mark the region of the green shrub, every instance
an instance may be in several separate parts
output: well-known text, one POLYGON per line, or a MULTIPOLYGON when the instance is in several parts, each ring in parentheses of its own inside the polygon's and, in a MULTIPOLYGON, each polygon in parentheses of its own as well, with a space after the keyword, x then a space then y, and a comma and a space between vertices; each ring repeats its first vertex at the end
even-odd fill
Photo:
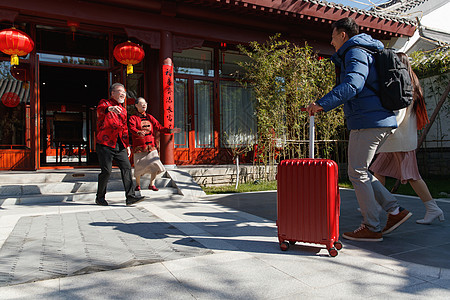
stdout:
MULTIPOLYGON (((244 86, 251 85, 255 96, 255 108, 258 128, 257 137, 258 149, 256 155, 258 164, 273 165, 282 159, 308 157, 309 121, 309 116, 300 110, 315 100, 319 99, 332 89, 335 81, 334 66, 330 60, 320 57, 306 44, 302 47, 278 39, 280 35, 275 35, 263 44, 252 42, 249 47, 239 46, 240 50, 251 58, 251 62, 244 62, 240 64, 246 72, 243 77, 237 80, 244 86)), ((326 113, 320 113, 316 115, 316 139, 322 141, 319 156, 325 158, 331 158, 336 151, 336 144, 332 141, 345 139, 345 131, 342 107, 326 113)))

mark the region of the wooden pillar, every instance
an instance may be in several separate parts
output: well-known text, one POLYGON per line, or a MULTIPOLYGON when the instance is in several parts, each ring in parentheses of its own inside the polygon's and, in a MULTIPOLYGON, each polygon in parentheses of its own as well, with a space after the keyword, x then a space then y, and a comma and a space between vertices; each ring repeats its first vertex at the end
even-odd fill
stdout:
MULTIPOLYGON (((31 149, 31 169, 36 170, 40 168, 40 102, 40 90, 39 83, 40 85, 39 60, 39 56, 36 52, 36 47, 34 47, 31 55, 30 56, 30 71, 34 78, 30 83, 30 127, 31 149)), ((36 42, 36 27, 31 25, 31 36, 36 42)))
MULTIPOLYGON (((161 34, 160 63, 161 67, 162 91, 161 107, 162 109, 161 115, 163 118, 163 127, 174 128, 174 80, 172 58, 172 33, 167 31, 162 31, 161 34)), ((162 161, 167 168, 175 167, 174 158, 174 141, 173 134, 165 134, 161 134, 160 143, 161 151, 160 155, 162 161)))

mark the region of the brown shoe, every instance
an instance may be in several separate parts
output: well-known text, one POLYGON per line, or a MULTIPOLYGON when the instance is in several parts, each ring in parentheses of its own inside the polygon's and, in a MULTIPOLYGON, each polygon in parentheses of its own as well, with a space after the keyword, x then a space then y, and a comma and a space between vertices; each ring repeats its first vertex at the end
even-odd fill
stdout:
POLYGON ((382 230, 382 234, 387 234, 391 232, 401 225, 402 224, 408 219, 412 216, 412 213, 405 209, 401 207, 400 206, 400 211, 397 215, 393 215, 389 213, 386 225, 382 230))
POLYGON ((349 240, 362 241, 367 241, 374 242, 383 241, 382 233, 380 232, 374 232, 370 230, 363 224, 359 227, 359 228, 352 232, 346 232, 341 236, 344 238, 349 240))

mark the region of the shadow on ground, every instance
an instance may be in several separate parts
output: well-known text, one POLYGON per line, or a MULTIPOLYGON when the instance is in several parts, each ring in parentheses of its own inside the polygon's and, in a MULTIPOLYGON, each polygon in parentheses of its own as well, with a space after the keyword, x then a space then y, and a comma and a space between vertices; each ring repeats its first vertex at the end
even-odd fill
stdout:
MULTIPOLYGON (((421 219, 426 212, 421 200, 415 197, 397 196, 400 205, 411 211, 413 215, 410 219, 389 235, 384 236, 383 242, 358 242, 341 239, 344 245, 348 244, 394 258, 409 262, 443 268, 450 268, 450 259, 442 259, 450 256, 450 224, 448 220, 442 223, 436 220, 430 225, 420 225, 415 223, 415 219, 421 219)), ((275 222, 277 218, 277 195, 276 191, 220 195, 215 195, 204 198, 209 201, 214 202, 223 206, 252 214, 275 222)), ((360 214, 357 210, 358 206, 354 191, 346 189, 340 189, 341 201, 340 232, 352 231, 360 225, 362 219, 360 214)), ((450 202, 438 201, 439 205, 446 215, 450 216, 450 202)), ((385 223, 386 217, 382 212, 381 221, 385 223)), ((294 248, 299 246, 291 247, 289 251, 294 248)))

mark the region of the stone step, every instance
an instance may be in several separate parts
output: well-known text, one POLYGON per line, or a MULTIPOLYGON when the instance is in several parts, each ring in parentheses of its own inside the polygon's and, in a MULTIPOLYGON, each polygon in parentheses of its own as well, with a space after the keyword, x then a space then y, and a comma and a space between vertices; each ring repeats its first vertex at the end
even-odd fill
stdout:
MULTIPOLYGON (((97 182, 100 171, 99 169, 65 169, 61 170, 55 170, 47 171, 49 170, 27 171, 0 171, 0 185, 5 184, 16 184, 45 183, 68 182, 76 182, 80 181, 85 182, 97 182)), ((121 174, 119 168, 113 168, 110 178, 112 180, 117 179, 121 179, 121 174)), ((160 177, 165 177, 165 172, 157 176, 160 177)), ((147 177, 150 175, 147 174, 142 177, 147 177)), ((132 171, 134 174, 134 169, 132 171)))
MULTIPOLYGON (((0 184, 0 198, 13 197, 18 197, 36 195, 69 194, 88 193, 95 193, 97 190, 97 182, 89 181, 90 182, 78 181, 74 182, 61 182, 39 183, 32 183, 0 184)), ((121 179, 110 179, 108 183, 107 190, 108 192, 115 191, 120 191, 124 189, 121 179)), ((171 187, 171 179, 159 177, 155 181, 155 185, 159 188, 171 187)), ((141 181, 141 186, 145 189, 150 184, 150 178, 142 176, 141 181)))
MULTIPOLYGON (((68 202, 81 203, 86 202, 90 204, 94 204, 96 193, 52 193, 54 194, 30 195, 26 195, 19 197, 14 197, 0 198, 0 207, 5 207, 11 205, 33 205, 43 203, 68 202)), ((179 194, 177 188, 169 187, 162 188, 158 191, 143 190, 136 193, 140 195, 146 196, 150 199, 165 196, 170 196, 179 194)), ((114 199, 115 200, 119 199, 125 201, 125 195, 124 191, 115 191, 106 193, 106 200, 114 199)))
MULTIPOLYGON (((0 173, 0 184, 18 184, 41 183, 64 182, 87 181, 97 181, 99 172, 101 171, 93 169, 95 170, 82 170, 78 171, 72 170, 67 171, 53 170, 51 172, 37 171, 24 171, 4 172, 0 173)), ((113 170, 111 175, 111 179, 119 179, 121 175, 120 176, 120 171, 113 170)))
MULTIPOLYGON (((28 171, 0 172, 0 208, 9 205, 23 204, 30 205, 53 202, 86 202, 92 205, 96 195, 99 170, 91 169, 81 170, 72 170, 28 171)), ((147 174, 141 177, 141 184, 142 190, 136 193, 155 199, 163 197, 185 197, 192 200, 206 195, 198 184, 194 181, 189 173, 178 169, 171 169, 157 176, 154 184, 160 189, 157 192, 148 190, 148 186, 150 182, 150 176, 147 174)), ((125 197, 124 190, 119 169, 113 169, 108 185, 106 198, 121 204, 125 197)))

